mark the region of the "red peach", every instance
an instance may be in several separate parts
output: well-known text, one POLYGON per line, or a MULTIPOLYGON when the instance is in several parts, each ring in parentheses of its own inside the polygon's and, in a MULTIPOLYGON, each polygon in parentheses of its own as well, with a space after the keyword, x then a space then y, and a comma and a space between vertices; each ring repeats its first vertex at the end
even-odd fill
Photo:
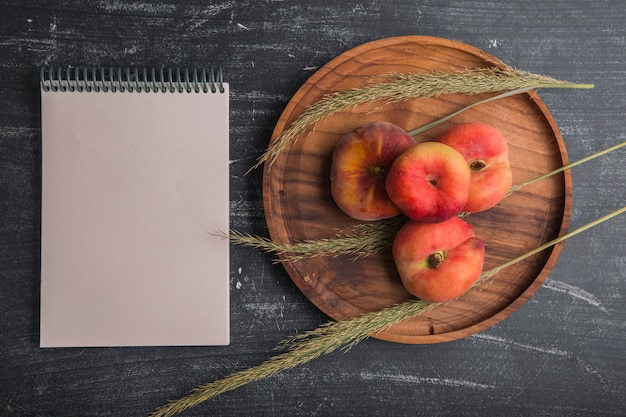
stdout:
POLYGON ((421 223, 411 220, 402 227, 396 236, 393 245, 393 256, 403 285, 408 292, 421 299, 430 302, 443 302, 452 300, 464 294, 478 279, 482 271, 484 259, 484 244, 482 240, 474 235, 474 228, 469 224, 456 216, 440 223, 421 223))
POLYGON ((501 201, 512 186, 512 173, 508 157, 508 146, 505 140, 497 130, 491 126, 483 123, 464 123, 449 128, 435 140, 452 147, 462 154, 471 169, 471 179, 469 187, 468 199, 463 211, 470 212, 477 212, 484 211, 494 206, 501 201))
POLYGON ((463 208, 467 202, 470 179, 470 170, 462 155, 448 145, 435 142, 423 142, 412 147, 403 153, 395 160, 387 177, 386 184, 387 192, 392 202, 409 218, 423 222, 440 222, 458 214, 463 208))
POLYGON ((387 194, 385 184, 385 179, 394 160, 407 149, 417 142, 403 129, 389 122, 376 121, 361 126, 347 133, 337 144, 333 154, 331 170, 331 188, 332 196, 338 207, 349 216, 355 219, 369 221, 389 218, 400 214, 400 210, 392 203, 387 194))

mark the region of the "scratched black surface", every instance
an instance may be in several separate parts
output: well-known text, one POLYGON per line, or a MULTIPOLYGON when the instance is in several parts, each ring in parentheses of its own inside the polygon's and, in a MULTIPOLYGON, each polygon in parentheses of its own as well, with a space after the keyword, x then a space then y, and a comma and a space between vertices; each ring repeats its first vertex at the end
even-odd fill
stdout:
MULTIPOLYGON (((241 231, 267 235, 262 206, 260 170, 244 175, 268 143, 273 127, 290 97, 320 67, 344 51, 371 40, 398 35, 432 35, 459 40, 488 51, 514 67, 570 80, 597 84, 593 91, 541 91, 563 134, 572 160, 626 140, 626 3, 621 0, 396 1, 183 1, 179 2, 73 1, 0 1, 0 416, 140 416, 198 385, 269 359, 275 344, 286 337, 313 328, 327 319, 299 293, 281 266, 273 264, 270 256, 248 248, 232 247, 230 276, 232 335, 229 347, 193 347, 38 349, 40 174, 41 138, 37 70, 41 65, 136 66, 181 66, 222 65, 231 87, 231 226, 241 231)), ((620 216, 567 242, 552 275, 534 297, 511 317, 484 332, 458 341, 436 345, 402 345, 368 339, 347 353, 335 353, 273 377, 232 391, 187 411, 184 416, 287 415, 397 416, 416 415, 490 416, 513 415, 569 416, 573 415, 626 416, 626 289, 625 216, 620 216)), ((573 228, 623 206, 626 175, 622 150, 574 169, 573 228)))

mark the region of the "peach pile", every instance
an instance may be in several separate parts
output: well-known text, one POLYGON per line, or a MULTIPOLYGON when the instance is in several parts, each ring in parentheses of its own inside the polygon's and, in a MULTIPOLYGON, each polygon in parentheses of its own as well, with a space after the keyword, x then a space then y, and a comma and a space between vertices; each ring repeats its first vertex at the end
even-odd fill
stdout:
POLYGON ((412 295, 429 302, 444 302, 457 298, 468 290, 480 277, 484 261, 484 242, 474 234, 474 230, 470 224, 458 217, 459 213, 484 211, 496 205, 506 194, 513 182, 508 156, 508 144, 496 129, 484 123, 464 123, 451 127, 433 141, 418 143, 403 129, 388 122, 371 122, 347 133, 334 149, 331 171, 331 193, 338 207, 350 217, 367 221, 383 219, 403 214, 410 219, 400 230, 394 240, 392 252, 403 286, 412 295))

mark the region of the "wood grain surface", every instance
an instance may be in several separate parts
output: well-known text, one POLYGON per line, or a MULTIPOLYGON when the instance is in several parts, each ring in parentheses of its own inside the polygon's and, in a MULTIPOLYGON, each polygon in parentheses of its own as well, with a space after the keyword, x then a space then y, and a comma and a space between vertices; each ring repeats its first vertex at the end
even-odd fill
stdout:
MULTIPOLYGON (((626 5, 623 0, 501 0, 497 1, 397 0, 308 1, 290 0, 144 1, 8 0, 0 2, 0 417, 141 417, 169 400, 179 398, 197 386, 262 362, 275 354, 274 347, 285 338, 316 328, 330 318, 308 299, 273 256, 248 247, 230 247, 231 344, 223 347, 180 347, 39 349, 41 141, 38 71, 41 66, 165 67, 222 65, 231 89, 230 126, 230 227, 241 232, 269 236, 263 203, 263 171, 247 172, 268 145, 275 127, 295 94, 316 72, 340 55, 368 42, 400 36, 426 35, 460 41, 481 50, 512 67, 575 82, 594 83, 594 90, 541 90, 537 93, 550 111, 563 138, 569 160, 576 160, 626 140, 626 5)), ((349 350, 324 356, 305 365, 229 392, 185 412, 182 416, 483 416, 623 416, 626 409, 626 326, 626 219, 623 215, 567 241, 549 276, 528 301, 504 320, 480 332, 448 343, 408 344, 369 339, 349 350)), ((570 230, 624 206, 624 151, 618 151, 571 170, 573 193, 570 230)), ((538 213, 511 223, 516 236, 542 219, 538 213)), ((513 150, 517 158, 535 158, 520 146, 513 150)), ((549 166, 560 156, 542 159, 549 166)))
MULTIPOLYGON (((329 237, 358 224, 338 209, 330 194, 330 163, 335 146, 345 133, 368 122, 380 120, 391 122, 409 131, 421 126, 494 94, 469 97, 455 94, 385 105, 378 102, 363 104, 335 114, 312 126, 292 142, 274 162, 265 164, 264 199, 267 221, 272 240, 286 244, 329 237)), ((416 36, 389 38, 366 43, 342 54, 318 70, 294 95, 278 122, 270 145, 311 105, 329 94, 364 86, 375 77, 391 73, 455 72, 468 68, 507 67, 494 57, 467 44, 440 38, 416 36)), ((524 303, 547 277, 558 257, 560 245, 498 274, 497 278, 470 291, 462 297, 420 316, 398 324, 374 336, 385 340, 412 343, 430 343, 454 340, 482 330, 505 318, 524 303)), ((336 320, 345 320, 410 299, 400 280, 389 249, 382 253, 355 261, 345 256, 283 262, 292 279, 308 298, 323 311, 336 320)), ((571 176, 566 172, 508 198, 492 210, 467 217, 487 246, 484 271, 494 268, 560 235, 567 229, 571 208, 571 176)), ((550 113, 535 92, 482 105, 416 137, 418 142, 433 140, 447 128, 462 122, 481 122, 495 127, 508 142, 514 183, 523 183, 568 163, 563 140, 550 113)))

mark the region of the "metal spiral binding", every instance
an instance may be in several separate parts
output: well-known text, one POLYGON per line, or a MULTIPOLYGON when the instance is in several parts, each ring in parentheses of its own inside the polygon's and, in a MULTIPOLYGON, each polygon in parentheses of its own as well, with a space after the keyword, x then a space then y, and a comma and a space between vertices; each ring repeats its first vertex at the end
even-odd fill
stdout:
POLYGON ((40 71, 40 83, 42 91, 117 92, 193 92, 200 93, 217 92, 224 93, 223 74, 221 67, 172 69, 138 68, 90 68, 68 67, 64 70, 60 67, 42 67, 40 71))

